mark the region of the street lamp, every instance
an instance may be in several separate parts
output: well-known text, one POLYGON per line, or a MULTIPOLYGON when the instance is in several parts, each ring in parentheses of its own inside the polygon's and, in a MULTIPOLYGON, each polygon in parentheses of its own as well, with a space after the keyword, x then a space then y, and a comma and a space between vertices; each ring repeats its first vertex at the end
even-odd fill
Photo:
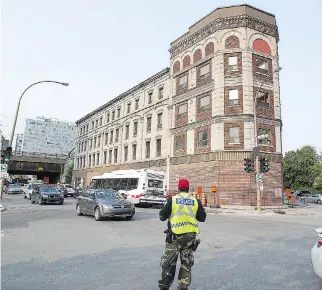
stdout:
MULTIPOLYGON (((275 70, 264 78, 261 84, 257 90, 253 101, 254 121, 254 148, 254 152, 257 152, 255 158, 255 163, 256 177, 260 172, 259 156, 258 144, 257 122, 257 112, 256 114, 257 100, 261 89, 263 85, 268 79, 271 76, 275 73, 278 73, 282 69, 280 66, 279 68, 275 70)), ((260 213, 261 209, 261 192, 259 184, 256 179, 257 200, 257 209, 260 213)))
MULTIPOLYGON (((64 156, 64 152, 60 144, 57 143, 47 142, 47 144, 54 145, 58 146, 60 148, 62 156, 63 154, 64 156)), ((62 183, 63 168, 63 164, 61 164, 60 173, 60 180, 62 183)))
POLYGON ((39 81, 32 84, 24 90, 22 94, 19 99, 17 106, 14 122, 11 133, 10 141, 9 146, 12 147, 13 140, 16 126, 18 115, 20 107, 20 104, 23 96, 26 92, 27 90, 36 85, 42 83, 54 83, 59 84, 64 86, 68 86, 69 84, 67 83, 55 81, 47 80, 43 80, 45 81, 39 81))

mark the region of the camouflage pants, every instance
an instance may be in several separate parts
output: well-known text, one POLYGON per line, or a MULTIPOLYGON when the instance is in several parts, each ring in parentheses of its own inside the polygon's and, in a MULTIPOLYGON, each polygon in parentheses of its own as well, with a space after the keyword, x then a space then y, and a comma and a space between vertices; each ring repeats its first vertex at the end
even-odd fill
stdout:
POLYGON ((187 233, 176 237, 178 238, 171 243, 166 243, 165 251, 161 259, 160 265, 162 269, 161 280, 159 280, 158 285, 161 290, 168 290, 171 286, 173 282, 175 277, 177 260, 180 254, 181 265, 178 277, 178 289, 187 289, 191 283, 191 268, 194 263, 193 251, 190 247, 195 241, 196 237, 196 233, 187 233))

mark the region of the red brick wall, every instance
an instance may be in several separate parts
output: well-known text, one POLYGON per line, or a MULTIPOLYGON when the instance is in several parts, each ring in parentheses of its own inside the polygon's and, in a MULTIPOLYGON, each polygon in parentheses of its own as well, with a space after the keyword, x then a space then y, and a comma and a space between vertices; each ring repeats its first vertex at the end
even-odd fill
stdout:
POLYGON ((193 62, 195 63, 200 60, 202 59, 202 53, 201 49, 197 49, 194 54, 193 57, 193 62))
POLYGON ((205 50, 205 56, 207 56, 213 53, 214 53, 214 43, 212 42, 210 42, 206 45, 205 50))
POLYGON ((184 115, 184 116, 180 118, 178 117, 179 111, 179 107, 184 104, 186 104, 188 107, 188 102, 186 101, 176 105, 175 108, 175 127, 178 127, 183 126, 188 124, 188 110, 184 115))
POLYGON ((186 131, 184 132, 179 132, 174 134, 173 151, 173 155, 176 156, 186 155, 187 147, 187 133, 186 131), (177 150, 176 147, 176 137, 178 137, 179 136, 183 136, 184 138, 184 145, 182 150, 177 150))
POLYGON ((236 36, 230 36, 226 39, 225 43, 225 47, 226 49, 233 48, 238 48, 240 47, 239 38, 236 36))
POLYGON ((180 62, 178 61, 176 61, 173 66, 173 73, 176 73, 180 71, 180 62))
POLYGON ((211 112, 212 104, 212 100, 211 93, 206 93, 208 94, 204 94, 197 97, 196 102, 197 102, 196 107, 196 121, 199 121, 208 120, 212 118, 212 110, 211 112), (207 110, 200 111, 200 99, 205 96, 209 96, 210 102, 209 106, 205 109, 207 110))
POLYGON ((225 87, 225 102, 224 100, 225 105, 224 110, 225 110, 225 114, 230 114, 243 113, 243 86, 231 86, 229 87, 225 87), (229 103, 229 90, 233 90, 231 89, 237 89, 238 91, 238 105, 234 105, 230 106, 229 103))
MULTIPOLYGON (((215 199, 221 205, 247 205, 256 206, 256 187, 254 174, 245 173, 244 168, 244 160, 234 160, 230 161, 211 161, 198 163, 175 165, 171 165, 170 170, 170 191, 176 190, 177 186, 176 175, 179 175, 179 178, 187 178, 190 182, 191 191, 196 191, 197 186, 202 186, 203 190, 207 195, 208 205, 215 203, 215 199), (215 197, 211 192, 211 186, 216 185, 219 190, 215 197)), ((276 196, 275 191, 276 188, 282 188, 282 168, 281 163, 276 163, 270 162, 270 167, 271 169, 268 173, 264 174, 263 183, 264 188, 262 202, 262 206, 269 206, 281 204, 281 199, 276 196)))
POLYGON ((191 60, 190 56, 188 55, 186 55, 183 60, 183 68, 185 68, 189 66, 190 66, 191 60))

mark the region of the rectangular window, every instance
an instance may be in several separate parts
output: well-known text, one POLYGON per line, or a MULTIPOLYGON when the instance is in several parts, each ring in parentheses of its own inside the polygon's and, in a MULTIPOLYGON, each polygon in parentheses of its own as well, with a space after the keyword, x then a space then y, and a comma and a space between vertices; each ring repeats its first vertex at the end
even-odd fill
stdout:
POLYGON ((80 168, 80 158, 77 158, 77 168, 80 168))
POLYGON ((150 141, 146 141, 146 158, 150 158, 150 141))
POLYGON ((181 119, 182 118, 187 117, 187 109, 188 107, 186 103, 184 104, 179 105, 178 110, 178 112, 177 119, 181 119))
POLYGON ((106 146, 108 143, 108 134, 106 131, 105 136, 105 142, 104 140, 106 146))
POLYGON ((185 150, 185 140, 186 136, 184 135, 179 135, 181 136, 176 136, 175 139, 175 151, 184 150, 185 150))
POLYGON ((93 154, 92 157, 92 162, 93 160, 92 165, 95 166, 95 154, 93 154))
POLYGON ((117 118, 120 118, 120 112, 121 108, 118 108, 117 111, 117 118))
POLYGON ((110 144, 114 143, 113 142, 113 131, 114 130, 110 131, 110 144))
POLYGON ((156 156, 159 157, 161 156, 161 139, 157 139, 156 142, 156 156))
POLYGON ((234 106, 239 104, 239 93, 238 89, 230 89, 229 92, 229 106, 234 106))
POLYGON ((205 65, 200 67, 200 72, 199 79, 201 80, 206 79, 210 77, 210 65, 209 63, 205 65))
POLYGON ((238 60, 237 56, 231 56, 229 57, 228 58, 228 70, 231 71, 238 71, 238 60))
POLYGON ((94 121, 92 121, 92 126, 91 127, 93 131, 94 128, 94 121))
POLYGON ((97 147, 100 147, 100 142, 101 138, 100 134, 97 138, 97 147))
POLYGON ((95 123, 95 128, 99 127, 98 126, 98 120, 96 120, 95 123))
POLYGON ((115 140, 115 142, 118 142, 119 138, 119 129, 116 129, 115 140))
POLYGON ((208 146, 208 131, 206 130, 204 131, 199 131, 198 134, 198 146, 200 147, 204 147, 208 146))
POLYGON ((270 106, 269 101, 269 94, 266 92, 259 92, 257 99, 257 106, 259 107, 263 107, 268 108, 270 106))
POLYGON ((149 117, 147 119, 147 132, 151 132, 151 127, 152 119, 153 118, 149 117))
POLYGON ((127 112, 129 115, 131 107, 131 103, 128 103, 127 106, 127 112))
POLYGON ((133 134, 133 136, 137 136, 138 130, 138 123, 136 120, 134 123, 133 134))
POLYGON ((161 113, 160 112, 157 116, 157 128, 160 129, 162 128, 162 118, 163 114, 161 113))
POLYGON ((188 76, 187 74, 182 76, 179 79, 179 88, 177 89, 181 90, 184 90, 188 88, 188 76))
POLYGON ((201 112, 206 111, 210 109, 210 96, 205 96, 200 98, 199 99, 199 111, 201 112))
POLYGON ((80 135, 82 135, 82 128, 80 128, 80 135))
POLYGON ((128 139, 129 137, 129 125, 126 125, 125 130, 125 139, 128 139))
POLYGON ((92 163, 92 157, 93 156, 89 155, 89 167, 91 167, 92 163))
POLYGON ((260 69, 268 72, 268 61, 266 60, 261 60, 257 63, 257 67, 260 69))
POLYGON ((229 143, 232 144, 238 144, 240 143, 239 136, 239 127, 233 127, 229 128, 229 143))
POLYGON ((108 113, 107 116, 107 124, 110 120, 110 113, 108 113))
POLYGON ((101 164, 99 163, 100 159, 100 153, 97 153, 97 165, 101 164))
POLYGON ((96 143, 97 137, 94 137, 94 141, 93 148, 97 148, 96 147, 97 141, 96 143))
POLYGON ((102 119, 103 121, 102 116, 99 121, 100 126, 102 126, 102 119))
POLYGON ((115 111, 112 111, 112 121, 114 121, 115 117, 115 111))
POLYGON ((128 146, 124 146, 124 161, 125 163, 128 159, 128 146))
POLYGON ((83 167, 86 167, 86 156, 84 156, 83 159, 83 167))
POLYGON ((134 144, 132 146, 132 159, 135 160, 136 160, 136 152, 137 146, 138 145, 134 144))
POLYGON ((151 104, 152 102, 152 96, 153 92, 149 92, 148 95, 148 104, 151 104))
POLYGON ((94 140, 90 139, 89 149, 92 149, 92 144, 93 142, 92 141, 94 140))
POLYGON ((89 125, 87 123, 86 128, 86 133, 87 133, 89 129, 89 125))
POLYGON ((87 147, 87 141, 85 141, 84 144, 84 151, 86 151, 87 147))
POLYGON ((112 150, 109 150, 109 161, 108 161, 110 165, 112 162, 112 150))
POLYGON ((159 100, 163 98, 163 93, 164 89, 165 88, 161 87, 160 86, 158 94, 158 98, 159 100))
POLYGON ((107 151, 104 151, 104 164, 107 164, 107 151))
POLYGON ((139 106, 139 99, 136 99, 135 102, 135 110, 138 110, 139 106))
POLYGON ((84 142, 82 142, 81 145, 81 152, 85 151, 84 150, 84 142))
POLYGON ((118 157, 118 150, 116 147, 114 150, 114 163, 117 163, 118 157))
POLYGON ((271 134, 271 130, 269 129, 260 128, 258 131, 258 144, 262 145, 266 145, 270 146, 272 145, 271 134))

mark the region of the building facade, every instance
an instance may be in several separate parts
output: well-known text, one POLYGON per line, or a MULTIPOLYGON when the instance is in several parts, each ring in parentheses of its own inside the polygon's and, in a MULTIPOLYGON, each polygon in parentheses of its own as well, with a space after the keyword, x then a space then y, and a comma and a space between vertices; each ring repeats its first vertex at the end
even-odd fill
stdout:
POLYGON ((23 134, 17 134, 16 138, 15 151, 15 155, 20 155, 22 154, 23 140, 23 134))
POLYGON ((75 147, 77 134, 77 128, 75 124, 70 122, 59 121, 59 120, 41 117, 36 118, 38 119, 26 119, 25 130, 23 137, 22 148, 21 150, 22 154, 38 154, 61 155, 66 155, 75 147))
POLYGON ((159 73, 78 121, 79 136, 77 140, 78 148, 75 174, 87 185, 92 176, 117 169, 155 167, 167 171, 170 190, 176 190, 178 178, 189 178, 193 190, 202 185, 204 192, 208 193, 208 203, 256 205, 256 187, 254 175, 245 173, 244 168, 244 158, 250 158, 256 139, 262 156, 269 160, 270 171, 263 176, 263 200, 265 205, 273 205, 280 201, 282 186, 282 159, 281 116, 279 86, 278 31, 274 15, 268 13, 247 5, 240 5, 216 9, 191 27, 187 33, 170 44, 170 68, 159 73), (211 194, 210 190, 213 185, 219 189, 216 194, 211 194), (130 109, 139 101, 138 113, 130 109), (133 134, 133 128, 140 128, 135 138, 133 134), (111 134, 119 141, 110 143, 111 134), (138 152, 133 159, 133 144, 138 152), (158 96, 161 86, 163 98, 159 100, 158 96), (254 124, 255 114, 257 127, 256 133, 254 124), (162 129, 158 128, 161 119, 162 129), (116 117, 111 119, 113 111, 116 117), (93 141, 97 147, 93 150, 93 141))

